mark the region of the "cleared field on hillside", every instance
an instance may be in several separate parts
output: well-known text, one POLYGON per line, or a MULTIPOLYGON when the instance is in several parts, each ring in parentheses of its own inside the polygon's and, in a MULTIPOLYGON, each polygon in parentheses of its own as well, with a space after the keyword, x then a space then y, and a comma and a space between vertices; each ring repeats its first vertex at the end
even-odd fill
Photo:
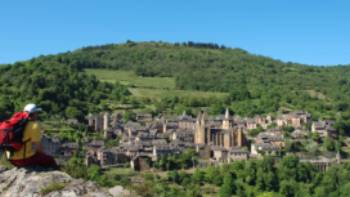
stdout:
POLYGON ((191 98, 199 98, 197 99, 206 98, 221 98, 227 95, 226 93, 207 92, 199 91, 178 90, 174 90, 156 89, 136 88, 130 88, 130 90, 135 97, 146 98, 155 99, 153 98, 158 98, 160 99, 166 97, 171 97, 176 96, 184 98, 184 97, 191 98))
POLYGON ((89 74, 93 74, 99 79, 102 81, 111 82, 119 82, 125 85, 143 88, 165 89, 175 89, 175 79, 167 77, 142 77, 138 76, 132 71, 113 70, 103 69, 86 69, 85 71, 89 74))
POLYGON ((139 77, 132 71, 111 70, 105 69, 86 69, 85 71, 89 74, 95 75, 99 80, 112 83, 119 82, 130 87, 129 89, 134 96, 139 98, 160 99, 167 97, 177 96, 183 98, 187 97, 188 98, 221 98, 227 95, 226 93, 210 92, 199 91, 181 90, 175 90, 175 81, 173 78, 161 77, 139 77))

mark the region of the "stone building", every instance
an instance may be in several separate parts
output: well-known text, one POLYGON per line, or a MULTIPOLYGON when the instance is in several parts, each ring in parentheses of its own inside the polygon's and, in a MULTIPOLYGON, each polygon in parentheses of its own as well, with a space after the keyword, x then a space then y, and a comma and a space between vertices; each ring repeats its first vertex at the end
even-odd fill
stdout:
POLYGON ((136 116, 136 121, 141 123, 145 125, 147 125, 151 123, 152 123, 153 119, 152 114, 146 113, 137 113, 136 116))
POLYGON ((152 158, 153 161, 157 161, 160 157, 167 155, 172 155, 181 153, 179 152, 181 151, 177 148, 166 144, 162 145, 153 145, 152 158))
POLYGON ((195 122, 196 122, 194 118, 192 118, 192 116, 187 115, 185 111, 184 111, 182 115, 178 117, 177 122, 178 120, 178 128, 184 130, 194 130, 196 125, 195 122))
POLYGON ((198 145, 212 145, 220 147, 228 148, 237 146, 238 147, 243 146, 245 138, 243 131, 240 127, 236 127, 229 113, 228 109, 226 109, 225 115, 221 123, 222 124, 217 124, 217 121, 213 121, 209 120, 206 113, 200 113, 197 118, 195 132, 194 142, 198 145))
POLYGON ((311 130, 312 133, 317 133, 322 137, 327 137, 334 136, 336 133, 336 129, 333 127, 335 122, 330 120, 323 120, 325 121, 319 120, 321 121, 314 122, 312 123, 311 130))
POLYGON ((109 113, 105 112, 104 113, 94 114, 90 114, 86 117, 88 121, 88 125, 91 130, 98 131, 106 131, 108 130, 110 125, 110 121, 111 121, 109 113))
POLYGON ((61 147, 61 143, 62 143, 59 139, 54 137, 50 137, 46 135, 43 135, 42 141, 41 141, 43 148, 47 154, 54 156, 59 156, 60 149, 61 147))
POLYGON ((255 140, 255 143, 251 144, 251 155, 253 156, 272 155, 279 155, 285 145, 285 142, 283 134, 279 132, 261 132, 263 133, 259 133, 255 140))
POLYGON ((280 116, 276 119, 276 123, 278 127, 289 126, 291 126, 295 128, 301 128, 311 122, 311 114, 308 113, 303 111, 295 111, 297 112, 292 112, 288 114, 284 114, 280 116))
POLYGON ((247 160, 249 157, 249 152, 243 148, 241 148, 233 147, 228 150, 228 154, 227 159, 229 163, 233 161, 242 160, 247 160))

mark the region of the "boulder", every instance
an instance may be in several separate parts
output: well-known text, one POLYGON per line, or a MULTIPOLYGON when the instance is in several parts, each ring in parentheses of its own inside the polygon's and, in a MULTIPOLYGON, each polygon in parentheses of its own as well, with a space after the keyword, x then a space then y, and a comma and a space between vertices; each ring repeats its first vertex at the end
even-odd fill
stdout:
POLYGON ((92 197, 123 196, 128 196, 124 194, 130 194, 124 188, 120 186, 116 186, 115 189, 110 189, 111 194, 106 190, 97 186, 96 184, 90 181, 86 181, 81 179, 75 179, 63 172, 59 171, 40 171, 21 168, 6 169, 0 166, 0 196, 5 197, 35 197, 39 196, 50 197, 77 197, 81 196, 92 197))

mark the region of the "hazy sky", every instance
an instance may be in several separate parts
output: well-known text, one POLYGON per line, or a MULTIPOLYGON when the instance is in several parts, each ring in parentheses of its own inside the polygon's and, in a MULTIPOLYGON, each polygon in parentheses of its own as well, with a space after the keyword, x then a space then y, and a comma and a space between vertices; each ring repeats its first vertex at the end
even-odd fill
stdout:
POLYGON ((350 64, 350 0, 344 0, 183 0, 55 0, 2 0, 0 4, 0 63, 10 63, 21 60, 25 60, 43 54, 50 54, 72 50, 85 46, 124 42, 128 39, 138 41, 156 41, 181 42, 185 41, 212 42, 229 46, 242 48, 256 54, 266 55, 277 59, 302 63, 322 65, 337 64, 350 64))

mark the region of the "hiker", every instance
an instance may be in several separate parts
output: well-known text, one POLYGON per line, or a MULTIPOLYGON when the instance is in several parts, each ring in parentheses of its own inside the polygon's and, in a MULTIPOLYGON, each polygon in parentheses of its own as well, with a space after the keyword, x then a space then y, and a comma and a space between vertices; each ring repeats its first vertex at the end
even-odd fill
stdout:
POLYGON ((41 142, 42 134, 42 130, 38 121, 38 113, 42 110, 34 104, 27 104, 23 111, 29 114, 28 121, 24 128, 22 142, 23 140, 23 146, 18 150, 14 152, 10 156, 9 160, 14 166, 21 167, 25 167, 29 166, 34 167, 49 167, 56 168, 58 167, 53 157, 48 155, 43 152, 41 142))

